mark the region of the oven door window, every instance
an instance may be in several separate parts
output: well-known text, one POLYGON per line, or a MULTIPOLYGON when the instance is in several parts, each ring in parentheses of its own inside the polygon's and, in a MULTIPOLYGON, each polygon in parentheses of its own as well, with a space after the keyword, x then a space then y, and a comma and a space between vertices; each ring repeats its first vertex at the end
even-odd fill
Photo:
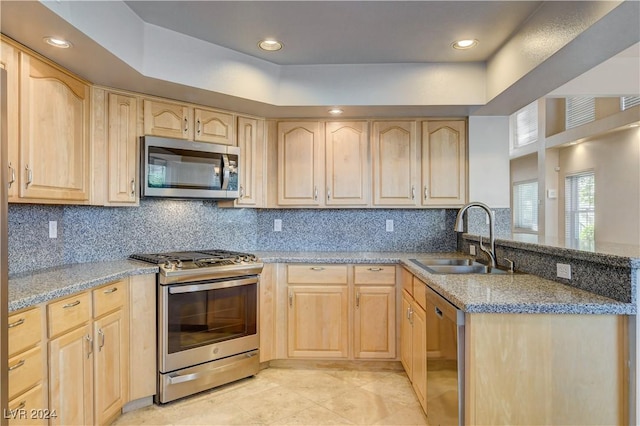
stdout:
POLYGON ((257 283, 234 287, 174 294, 169 294, 168 307, 168 353, 174 353, 250 335, 255 335, 257 331, 257 283))
POLYGON ((153 188, 170 188, 210 190, 221 190, 223 185, 223 163, 222 154, 153 146, 149 146, 148 155, 148 187, 153 188))

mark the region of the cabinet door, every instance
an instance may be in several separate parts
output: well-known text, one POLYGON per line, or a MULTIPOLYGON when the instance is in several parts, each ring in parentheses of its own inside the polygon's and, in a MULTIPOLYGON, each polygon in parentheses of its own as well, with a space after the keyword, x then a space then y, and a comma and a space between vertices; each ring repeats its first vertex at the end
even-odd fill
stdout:
POLYGON ((369 204, 371 191, 368 131, 368 123, 364 121, 356 122, 330 122, 326 124, 325 148, 326 156, 326 167, 325 171, 326 183, 326 205, 344 205, 365 206, 369 204))
POLYGON ((18 200, 18 191, 21 174, 19 168, 19 133, 18 129, 19 125, 19 116, 18 111, 19 103, 18 98, 19 94, 18 53, 17 49, 4 41, 0 41, 0 67, 6 70, 7 79, 6 86, 7 99, 6 122, 1 125, 6 126, 8 147, 8 170, 2 170, 3 173, 8 172, 8 201, 11 202, 18 200))
POLYGON ((288 345, 288 357, 343 358, 348 357, 348 293, 347 286, 336 286, 289 286, 288 345))
POLYGON ((396 336, 395 327, 396 307, 395 286, 356 286, 354 325, 354 358, 395 358, 396 336))
POLYGON ((127 399, 128 388, 127 384, 128 366, 128 330, 126 318, 122 310, 118 310, 94 321, 95 352, 94 363, 94 390, 95 424, 106 424, 120 413, 122 407, 127 399))
POLYGON ((150 135, 182 139, 191 139, 193 134, 191 115, 191 109, 184 105, 158 101, 144 100, 143 106, 144 110, 144 131, 146 135, 150 135))
POLYGON ((133 97, 110 93, 108 97, 109 110, 108 115, 108 177, 108 198, 108 202, 119 203, 137 203, 136 180, 139 160, 138 155, 137 120, 137 99, 133 97))
POLYGON ((373 123, 372 140, 374 205, 405 205, 414 206, 417 202, 417 177, 416 123, 412 121, 378 121, 373 123))
POLYGON ((50 424, 70 425, 93 424, 93 346, 91 335, 91 326, 88 324, 69 332, 49 342, 49 409, 56 412, 57 417, 52 419, 50 424))
POLYGON ((234 115, 217 111, 195 108, 194 113, 195 126, 194 133, 194 141, 209 142, 227 145, 236 145, 234 115))
POLYGON ((427 411, 426 403, 427 387, 427 347, 426 324, 426 313, 424 309, 418 305, 414 303, 412 307, 411 323, 412 327, 412 385, 420 403, 426 413, 427 411))
POLYGON ((319 206, 323 197, 323 178, 322 137, 319 122, 279 122, 278 127, 278 205, 284 205, 319 206))
POLYGON ((410 380, 412 380, 412 359, 413 355, 412 342, 411 310, 412 298, 404 290, 402 293, 402 303, 400 337, 400 356, 401 362, 410 380))
POLYGON ((25 182, 19 186, 21 198, 73 201, 87 201, 89 196, 89 87, 83 82, 40 60, 21 52, 20 112, 21 130, 20 147, 21 173, 25 174, 25 182))
POLYGON ((422 205, 461 205, 465 203, 466 197, 466 134, 464 121, 435 121, 433 122, 422 122, 422 205))
POLYGON ((129 379, 129 397, 130 401, 151 396, 156 393, 156 378, 157 373, 156 364, 157 359, 156 352, 156 291, 155 274, 131 275, 129 288, 130 292, 130 342, 134 342, 129 347, 130 366, 129 379))
POLYGON ((238 117, 238 145, 241 151, 240 160, 240 195, 236 202, 237 205, 242 206, 262 207, 264 203, 264 191, 263 187, 265 178, 264 173, 265 168, 264 163, 265 158, 264 153, 264 120, 260 120, 246 117, 238 117))

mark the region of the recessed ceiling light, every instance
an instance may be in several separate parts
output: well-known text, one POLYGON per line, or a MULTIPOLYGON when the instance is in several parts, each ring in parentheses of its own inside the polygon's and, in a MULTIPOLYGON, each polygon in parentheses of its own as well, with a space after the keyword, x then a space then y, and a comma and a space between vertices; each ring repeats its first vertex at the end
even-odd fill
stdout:
POLYGON ((338 108, 333 108, 328 111, 328 112, 333 115, 339 115, 343 113, 344 111, 342 109, 338 108))
POLYGON ((277 40, 271 39, 264 39, 266 40, 261 40, 258 44, 258 45, 262 50, 269 51, 277 51, 282 49, 283 47, 283 43, 277 40))
POLYGON ((455 49, 461 50, 468 49, 475 47, 478 43, 478 40, 472 39, 466 39, 464 40, 459 40, 453 43, 452 46, 455 49))
POLYGON ((72 43, 68 41, 63 39, 49 36, 43 38, 44 41, 48 44, 55 47, 62 48, 68 48, 72 47, 72 43))

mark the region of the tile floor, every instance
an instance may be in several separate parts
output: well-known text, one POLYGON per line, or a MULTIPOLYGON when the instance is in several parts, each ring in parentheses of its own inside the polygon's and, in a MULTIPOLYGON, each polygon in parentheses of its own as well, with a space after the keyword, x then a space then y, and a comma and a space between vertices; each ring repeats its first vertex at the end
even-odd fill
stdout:
POLYGON ((114 425, 340 425, 427 425, 427 420, 404 372, 387 372, 344 370, 271 368, 262 371, 256 376, 162 406, 155 405, 124 414, 115 421, 114 425))

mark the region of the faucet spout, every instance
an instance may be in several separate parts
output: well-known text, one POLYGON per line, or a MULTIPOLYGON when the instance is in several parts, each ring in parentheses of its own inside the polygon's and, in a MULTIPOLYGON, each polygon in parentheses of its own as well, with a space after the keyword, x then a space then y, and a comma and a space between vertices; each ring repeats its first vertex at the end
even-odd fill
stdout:
POLYGON ((464 230, 463 218, 464 214, 469 208, 476 207, 482 208, 487 213, 489 220, 489 232, 490 248, 488 249, 483 246, 482 237, 480 235, 480 249, 489 256, 491 267, 494 268, 497 266, 497 261, 495 252, 494 223, 491 209, 486 204, 479 202, 470 202, 461 208, 458 213, 456 218, 455 229, 456 232, 463 232, 464 230))

